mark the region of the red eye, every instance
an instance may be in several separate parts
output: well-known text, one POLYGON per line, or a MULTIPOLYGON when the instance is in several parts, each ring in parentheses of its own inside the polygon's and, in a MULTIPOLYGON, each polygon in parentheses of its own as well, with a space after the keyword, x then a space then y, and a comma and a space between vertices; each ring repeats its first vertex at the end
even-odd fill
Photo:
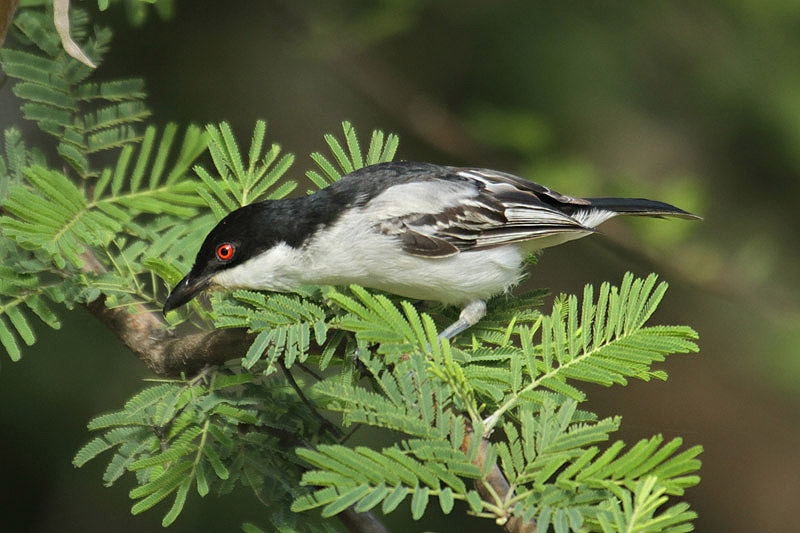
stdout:
POLYGON ((218 246, 216 253, 219 260, 224 261, 228 261, 233 257, 234 253, 234 245, 227 243, 218 246))

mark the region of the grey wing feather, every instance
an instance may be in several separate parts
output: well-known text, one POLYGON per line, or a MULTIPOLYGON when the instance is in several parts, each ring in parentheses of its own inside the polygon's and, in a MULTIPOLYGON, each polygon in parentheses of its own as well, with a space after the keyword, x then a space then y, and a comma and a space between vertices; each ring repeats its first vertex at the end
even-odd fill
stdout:
POLYGON ((545 186, 520 177, 515 175, 490 169, 476 168, 465 168, 449 167, 451 170, 460 175, 467 175, 472 178, 483 182, 489 187, 496 186, 502 184, 507 184, 525 193, 536 195, 539 200, 545 201, 550 200, 555 203, 579 206, 586 206, 590 205, 590 201, 586 199, 574 197, 562 194, 545 186))
MULTIPOLYGON (((432 212, 411 213, 384 219, 378 226, 383 233, 398 236, 406 253, 429 257, 446 257, 462 251, 490 248, 568 232, 593 231, 556 206, 562 203, 585 205, 587 201, 561 195, 547 188, 512 175, 485 170, 451 168, 453 180, 463 180, 457 194, 451 194, 432 212)), ((440 188, 433 182, 431 192, 440 188)))
POLYGON ((459 250, 456 246, 447 240, 439 237, 424 234, 411 229, 406 226, 404 231, 398 234, 403 244, 403 250, 413 255, 432 257, 445 257, 457 254, 459 250))

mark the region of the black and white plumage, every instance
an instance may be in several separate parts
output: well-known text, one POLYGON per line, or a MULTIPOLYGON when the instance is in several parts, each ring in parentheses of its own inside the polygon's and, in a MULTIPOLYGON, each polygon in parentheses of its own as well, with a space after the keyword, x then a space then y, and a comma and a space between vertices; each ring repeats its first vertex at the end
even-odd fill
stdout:
POLYGON ((521 279, 523 259, 531 252, 591 234, 597 225, 619 214, 699 218, 670 204, 643 199, 569 197, 511 174, 485 169, 459 168, 412 162, 392 162, 366 167, 348 174, 330 186, 306 197, 254 203, 231 212, 207 236, 188 275, 177 285, 165 303, 164 312, 183 305, 207 286, 290 291, 302 285, 330 285, 358 284, 415 299, 432 300, 464 306, 460 320, 442 333, 449 338, 478 321, 485 312, 484 300, 515 285, 521 279))

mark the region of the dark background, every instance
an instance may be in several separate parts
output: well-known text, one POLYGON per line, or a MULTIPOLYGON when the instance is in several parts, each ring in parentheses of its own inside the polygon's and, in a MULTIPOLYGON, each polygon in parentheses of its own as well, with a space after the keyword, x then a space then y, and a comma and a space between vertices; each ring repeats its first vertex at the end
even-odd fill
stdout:
MULTIPOLYGON (((290 177, 298 178, 313 165, 306 154, 325 149, 321 134, 340 131, 341 120, 352 120, 365 142, 372 127, 400 134, 399 159, 496 168, 527 176, 570 195, 627 195, 659 198, 704 215, 705 222, 631 220, 609 223, 600 235, 546 251, 526 283, 559 292, 580 292, 586 282, 619 281, 625 271, 657 272, 672 285, 654 322, 691 324, 701 335, 701 354, 668 359, 669 381, 589 390, 588 408, 602 415, 623 414, 621 438, 629 443, 656 433, 704 446, 702 483, 684 496, 700 514, 697 531, 794 531, 800 492, 800 315, 797 238, 800 147, 800 3, 793 0, 720 0, 715 2, 473 1, 294 2, 290 1, 232 2, 178 2, 171 21, 151 15, 141 27, 131 27, 118 5, 98 18, 116 29, 111 51, 97 78, 145 76, 156 122, 203 123, 229 120, 240 138, 247 139, 257 118, 269 120, 268 138, 298 156, 290 177)), ((103 489, 101 461, 76 471, 70 464, 74 452, 89 439, 84 423, 96 414, 117 408, 150 377, 142 365, 84 311, 64 312, 61 332, 38 328, 40 340, 16 365, 3 356, 0 383, 0 528, 4 531, 149 531, 159 529, 164 506, 131 518, 127 484, 103 489)), ((244 519, 263 524, 260 504, 245 490, 223 499, 192 497, 172 531, 236 531, 244 519)), ((41 138, 20 117, 8 82, 0 88, 0 126, 21 125, 31 145, 41 138)), ((492 531, 489 521, 460 519, 457 513, 430 524, 431 530, 492 531)), ((397 531, 419 531, 418 524, 403 524, 403 511, 386 520, 397 531)))

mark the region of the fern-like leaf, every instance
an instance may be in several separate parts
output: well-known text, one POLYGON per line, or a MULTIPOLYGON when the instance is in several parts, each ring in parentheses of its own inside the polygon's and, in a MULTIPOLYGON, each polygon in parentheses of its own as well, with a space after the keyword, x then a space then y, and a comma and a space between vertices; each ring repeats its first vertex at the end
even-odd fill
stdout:
POLYGON ((385 513, 394 510, 402 500, 411 494, 414 519, 419 519, 424 513, 431 497, 444 497, 446 503, 442 506, 452 509, 450 502, 456 499, 467 500, 468 489, 458 476, 470 475, 476 479, 482 478, 482 472, 471 463, 469 457, 461 452, 448 449, 445 456, 438 455, 435 449, 444 450, 437 441, 412 441, 404 451, 395 447, 385 448, 379 453, 363 446, 352 449, 342 446, 320 446, 316 450, 298 449, 297 453, 306 462, 317 468, 304 474, 301 484, 324 487, 296 499, 292 506, 293 512, 321 507, 323 516, 331 516, 354 504, 359 509, 369 509, 381 503, 385 513))
MULTIPOLYGON (((20 11, 14 19, 15 30, 36 46, 39 51, 19 50, 7 48, 0 50, 0 64, 6 74, 18 80, 13 89, 15 95, 28 102, 22 106, 23 116, 36 122, 43 131, 59 138, 57 152, 80 177, 85 178, 99 176, 99 171, 92 167, 91 155, 119 148, 142 140, 137 124, 151 114, 142 102, 144 95, 142 80, 123 80, 105 83, 92 83, 85 80, 92 70, 63 52, 60 41, 53 25, 52 15, 42 10, 26 9, 20 11)), ((90 37, 87 30, 88 19, 84 11, 73 10, 70 17, 72 38, 80 42, 80 48, 96 61, 100 61, 111 37, 111 31, 98 27, 90 37)))
POLYGON ((312 338, 318 346, 324 345, 329 327, 325 310, 315 303, 301 297, 278 294, 267 295, 251 291, 242 290, 233 292, 234 302, 226 301, 215 304, 216 321, 217 327, 247 327, 250 331, 259 333, 243 360, 243 366, 250 370, 265 352, 267 371, 271 371, 279 356, 283 356, 284 365, 291 367, 295 361, 305 362, 309 354, 312 338))
POLYGON ((657 480, 653 475, 640 481, 631 492, 623 492, 619 500, 610 500, 603 510, 597 516, 597 520, 604 533, 619 531, 642 533, 651 533, 664 532, 675 533, 693 531, 694 527, 691 523, 698 515, 694 512, 689 510, 689 506, 683 502, 660 511, 666 501, 665 489, 658 486, 657 480))
MULTIPOLYGON (((485 420, 487 430, 495 426, 506 411, 526 397, 534 397, 539 390, 547 389, 577 400, 583 400, 583 393, 565 381, 570 379, 610 385, 616 383, 625 384, 627 376, 648 380, 653 377, 665 378, 663 372, 653 371, 650 366, 655 362, 662 361, 667 354, 697 352, 696 333, 689 327, 644 326, 645 321, 651 316, 666 291, 666 283, 656 284, 656 276, 652 274, 645 279, 636 279, 628 272, 619 288, 603 283, 595 305, 591 298, 593 291, 589 286, 583 293, 588 297, 579 307, 576 296, 555 300, 551 315, 542 317, 540 332, 542 343, 533 352, 523 353, 531 380, 523 387, 509 394, 501 406, 485 420), (581 318, 589 322, 580 323, 581 318)), ((529 344, 529 339, 521 340, 523 347, 529 344)))
POLYGON ((22 274, 9 266, 1 265, 0 270, 0 341, 11 359, 15 361, 21 359, 21 351, 15 333, 26 344, 30 346, 35 342, 35 336, 31 322, 31 313, 48 326, 54 329, 59 329, 61 325, 60 321, 48 302, 53 300, 58 293, 51 292, 52 286, 43 284, 39 276, 34 273, 22 274))
POLYGON ((317 165, 321 173, 316 170, 307 170, 306 175, 317 188, 323 188, 341 178, 343 175, 363 167, 383 162, 393 161, 399 142, 398 136, 394 134, 385 135, 381 130, 373 130, 366 156, 364 156, 354 128, 350 122, 344 121, 342 125, 345 149, 339 140, 332 134, 325 135, 325 140, 335 160, 335 164, 319 152, 312 153, 311 158, 317 165))
POLYGON ((266 122, 259 120, 254 128, 247 161, 243 160, 238 144, 228 123, 223 121, 219 126, 209 125, 206 129, 210 140, 209 149, 215 166, 217 177, 213 175, 201 166, 196 166, 195 171, 202 181, 204 186, 196 190, 215 214, 218 220, 233 209, 253 202, 264 196, 268 199, 277 199, 287 196, 297 185, 292 181, 285 181, 276 187, 277 183, 293 163, 294 157, 291 153, 279 158, 281 147, 274 143, 267 151, 263 151, 263 143, 266 131, 266 122))
POLYGON ((24 170, 24 176, 30 185, 20 184, 11 188, 4 207, 12 216, 0 217, 0 222, 6 234, 25 249, 46 251, 60 270, 70 263, 78 268, 84 263, 80 257, 86 247, 106 247, 112 238, 121 232, 138 212, 165 213, 186 217, 193 215, 200 200, 193 194, 194 184, 181 178, 187 167, 205 148, 204 138, 197 128, 188 128, 183 145, 170 172, 165 176, 165 163, 174 138, 175 128, 172 124, 166 129, 151 167, 150 157, 155 145, 156 133, 154 128, 148 128, 132 173, 127 170, 135 148, 129 146, 122 151, 114 172, 107 170, 98 182, 92 201, 62 173, 39 166, 30 167, 24 170), (147 168, 151 170, 146 187, 141 186, 147 168))

